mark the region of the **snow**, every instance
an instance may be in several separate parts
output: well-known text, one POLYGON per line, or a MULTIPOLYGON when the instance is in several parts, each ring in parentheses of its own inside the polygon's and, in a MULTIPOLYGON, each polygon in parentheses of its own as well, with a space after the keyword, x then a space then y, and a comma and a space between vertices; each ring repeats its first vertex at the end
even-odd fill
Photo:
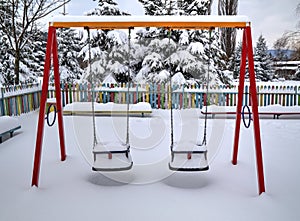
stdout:
POLYGON ((200 42, 193 42, 188 46, 188 50, 191 51, 192 54, 197 54, 204 55, 204 47, 202 43, 200 42))
POLYGON ((21 126, 18 120, 19 119, 13 118, 15 117, 5 116, 0 116, 0 134, 1 134, 10 130, 18 127, 21 126))
MULTIPOLYGON (((103 87, 99 87, 95 88, 95 91, 100 92, 126 92, 128 91, 128 87, 119 87, 113 88, 115 87, 111 87, 101 86, 103 87)), ((138 86, 134 87, 130 87, 129 90, 130 93, 135 92, 147 92, 147 90, 145 88, 138 86)))
POLYGON ((142 15, 144 16, 54 16, 50 19, 49 23, 67 22, 71 22, 75 23, 82 22, 111 22, 109 21, 116 22, 171 22, 221 22, 219 23, 228 22, 250 22, 249 17, 241 15, 237 16, 217 16, 213 15, 207 16, 203 15, 191 16, 169 16, 165 15, 161 16, 148 16, 142 15))
POLYGON ((300 61, 276 61, 276 65, 300 65, 300 61))
POLYGON ((154 78, 154 80, 157 82, 161 82, 159 83, 163 82, 166 82, 168 79, 170 75, 170 74, 167 70, 163 70, 159 72, 154 78))
MULTIPOLYGON (((130 130, 131 152, 134 163, 132 171, 113 173, 100 173, 91 171, 92 161, 92 117, 64 117, 65 135, 67 154, 67 161, 61 162, 59 158, 59 146, 57 122, 53 127, 45 127, 41 170, 39 188, 30 187, 38 116, 37 112, 21 115, 18 119, 23 126, 14 137, 0 144, 0 206, 0 220, 58 220, 133 220, 170 220, 174 221, 191 220, 268 220, 277 221, 286 220, 297 221, 300 217, 299 203, 300 191, 299 161, 300 125, 299 119, 261 119, 262 142, 266 188, 266 193, 258 196, 256 173, 253 128, 247 129, 241 126, 240 147, 237 166, 232 166, 231 159, 235 123, 235 119, 208 119, 208 153, 210 169, 206 172, 188 173, 175 173, 167 169, 170 158, 170 135, 169 110, 154 110, 151 118, 130 118, 130 130)), ((174 111, 174 136, 176 140, 202 137, 204 121, 198 109, 174 111)), ((97 137, 115 140, 119 137, 124 138, 126 117, 96 117, 97 137)))
POLYGON ((127 36, 125 32, 118 30, 113 30, 108 32, 107 37, 110 41, 114 42, 114 44, 118 45, 122 45, 127 43, 127 36))
MULTIPOLYGON (((118 104, 111 102, 107 102, 109 103, 94 103, 94 110, 97 111, 105 111, 103 112, 110 111, 126 111, 127 109, 127 104, 118 104)), ((74 102, 70 104, 68 104, 64 107, 64 111, 74 111, 72 112, 81 111, 92 111, 92 103, 90 102, 74 102)), ((139 102, 135 104, 129 104, 129 111, 150 112, 152 111, 150 104, 145 102, 139 102)))
POLYGON ((11 88, 11 90, 5 91, 3 93, 3 98, 5 98, 25 94, 29 93, 28 94, 36 92, 41 91, 41 85, 34 85, 34 86, 26 88, 19 89, 15 89, 11 88))
MULTIPOLYGON (((264 113, 281 113, 285 114, 294 113, 298 113, 300 117, 300 106, 284 106, 277 104, 276 105, 260 106, 258 108, 258 112, 263 114, 264 113)), ((211 106, 207 106, 207 112, 224 113, 224 112, 229 113, 227 112, 232 113, 236 112, 237 107, 235 106, 225 106, 209 105, 211 106)), ((206 108, 205 105, 202 109, 202 112, 205 112, 206 108)), ((252 109, 251 106, 249 106, 250 110, 252 109)), ((246 112, 247 114, 247 110, 245 110, 246 112)))
POLYGON ((172 83, 179 85, 182 85, 186 83, 186 81, 182 73, 180 72, 176 73, 173 77, 172 75, 172 83))
POLYGON ((109 83, 110 84, 116 84, 117 83, 113 75, 113 73, 112 75, 111 73, 107 75, 104 79, 102 83, 105 84, 109 83))
MULTIPOLYGON (((189 93, 206 93, 207 91, 207 89, 205 88, 180 88, 173 91, 177 93, 182 93, 183 91, 189 93)), ((236 88, 229 88, 217 89, 209 88, 208 92, 213 94, 216 93, 214 94, 223 93, 236 93, 234 94, 238 93, 238 89, 236 88)))

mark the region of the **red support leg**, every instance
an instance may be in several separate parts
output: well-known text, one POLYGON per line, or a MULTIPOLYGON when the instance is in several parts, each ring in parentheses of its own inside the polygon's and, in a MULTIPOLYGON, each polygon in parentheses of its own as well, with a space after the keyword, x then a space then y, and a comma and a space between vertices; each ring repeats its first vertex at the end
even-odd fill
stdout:
POLYGON ((245 77, 246 63, 247 47, 246 42, 246 38, 245 29, 243 35, 242 53, 240 71, 239 83, 238 96, 237 107, 236 114, 236 118, 235 133, 234 142, 233 153, 232 164, 236 165, 237 163, 238 151, 239 137, 240 133, 241 115, 242 106, 243 102, 244 84, 245 77))
POLYGON ((254 67, 253 52, 252 46, 251 29, 252 28, 248 27, 245 30, 247 42, 248 50, 248 63, 249 71, 251 99, 252 108, 253 116, 253 121, 255 140, 256 153, 257 173, 258 178, 259 194, 266 191, 265 190, 264 180, 263 161, 261 144, 260 129, 258 110, 258 106, 257 95, 255 77, 254 67))
POLYGON ((34 165, 32 177, 32 186, 38 186, 39 179, 41 158, 44 129, 45 108, 47 97, 48 92, 49 74, 51 66, 51 55, 53 55, 54 76, 55 84, 56 100, 58 120, 58 124, 60 140, 61 159, 63 162, 66 158, 65 146, 63 124, 62 109, 61 94, 60 85, 59 68, 58 53, 57 48, 56 29, 53 27, 49 27, 48 33, 48 37, 46 53, 42 91, 40 107, 38 126, 36 142, 35 156, 34 159, 34 165))
POLYGON ((44 73, 42 91, 40 106, 38 125, 37 135, 36 140, 36 144, 34 160, 34 165, 32 177, 32 186, 38 186, 39 176, 41 158, 43 137, 45 116, 45 108, 48 90, 49 76, 50 69, 51 65, 51 54, 53 46, 53 38, 55 33, 55 29, 53 27, 49 27, 46 54, 44 69, 44 73))
POLYGON ((58 125, 60 141, 61 159, 61 161, 64 161, 66 158, 65 144, 64 137, 64 131, 63 122, 62 111, 61 92, 60 84, 59 65, 57 43, 56 32, 54 28, 54 32, 53 37, 54 35, 53 44, 53 56, 54 76, 55 83, 56 99, 57 110, 58 120, 58 125))

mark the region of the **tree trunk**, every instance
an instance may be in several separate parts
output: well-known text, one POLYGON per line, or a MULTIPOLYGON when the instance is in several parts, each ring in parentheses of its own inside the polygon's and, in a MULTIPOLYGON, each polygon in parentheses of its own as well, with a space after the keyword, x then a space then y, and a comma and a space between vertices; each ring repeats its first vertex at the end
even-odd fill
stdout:
POLYGON ((19 84, 19 80, 20 64, 20 49, 18 48, 16 48, 15 55, 15 64, 14 68, 15 80, 15 84, 17 85, 19 84))

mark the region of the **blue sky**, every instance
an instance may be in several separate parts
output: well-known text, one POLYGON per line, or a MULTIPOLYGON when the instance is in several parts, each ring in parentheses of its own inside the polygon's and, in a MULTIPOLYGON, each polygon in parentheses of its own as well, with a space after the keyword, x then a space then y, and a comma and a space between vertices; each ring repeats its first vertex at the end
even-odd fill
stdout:
MULTIPOLYGON (((300 20, 300 15, 297 17, 295 9, 297 5, 300 1, 298 0, 239 0, 239 15, 247 15, 251 19, 252 25, 253 41, 256 42, 257 38, 261 34, 266 38, 268 46, 271 50, 274 41, 280 37, 284 32, 291 30, 295 30, 297 22, 300 20)), ((67 7, 67 10, 70 15, 83 15, 87 11, 96 7, 98 3, 91 0, 71 0, 67 7)), ((136 0, 115 0, 119 3, 119 7, 123 10, 128 12, 134 15, 143 15, 143 10, 142 5, 136 0)), ((214 12, 216 15, 216 8, 217 0, 214 0, 214 12)))

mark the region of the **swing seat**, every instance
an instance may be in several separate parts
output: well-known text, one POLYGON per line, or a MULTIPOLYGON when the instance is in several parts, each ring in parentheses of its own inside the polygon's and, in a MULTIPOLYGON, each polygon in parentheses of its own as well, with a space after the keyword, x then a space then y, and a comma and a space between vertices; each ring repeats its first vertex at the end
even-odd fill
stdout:
POLYGON ((130 146, 126 144, 118 143, 98 143, 94 148, 93 152, 94 158, 94 163, 92 169, 94 171, 100 171, 104 172, 115 171, 120 171, 129 170, 133 167, 133 162, 130 153, 130 146))
POLYGON ((206 145, 202 145, 194 144, 191 142, 185 142, 177 144, 176 143, 172 146, 171 147, 171 161, 169 164, 169 169, 175 171, 189 171, 193 172, 198 171, 205 171, 209 169, 207 157, 207 149, 206 145))

